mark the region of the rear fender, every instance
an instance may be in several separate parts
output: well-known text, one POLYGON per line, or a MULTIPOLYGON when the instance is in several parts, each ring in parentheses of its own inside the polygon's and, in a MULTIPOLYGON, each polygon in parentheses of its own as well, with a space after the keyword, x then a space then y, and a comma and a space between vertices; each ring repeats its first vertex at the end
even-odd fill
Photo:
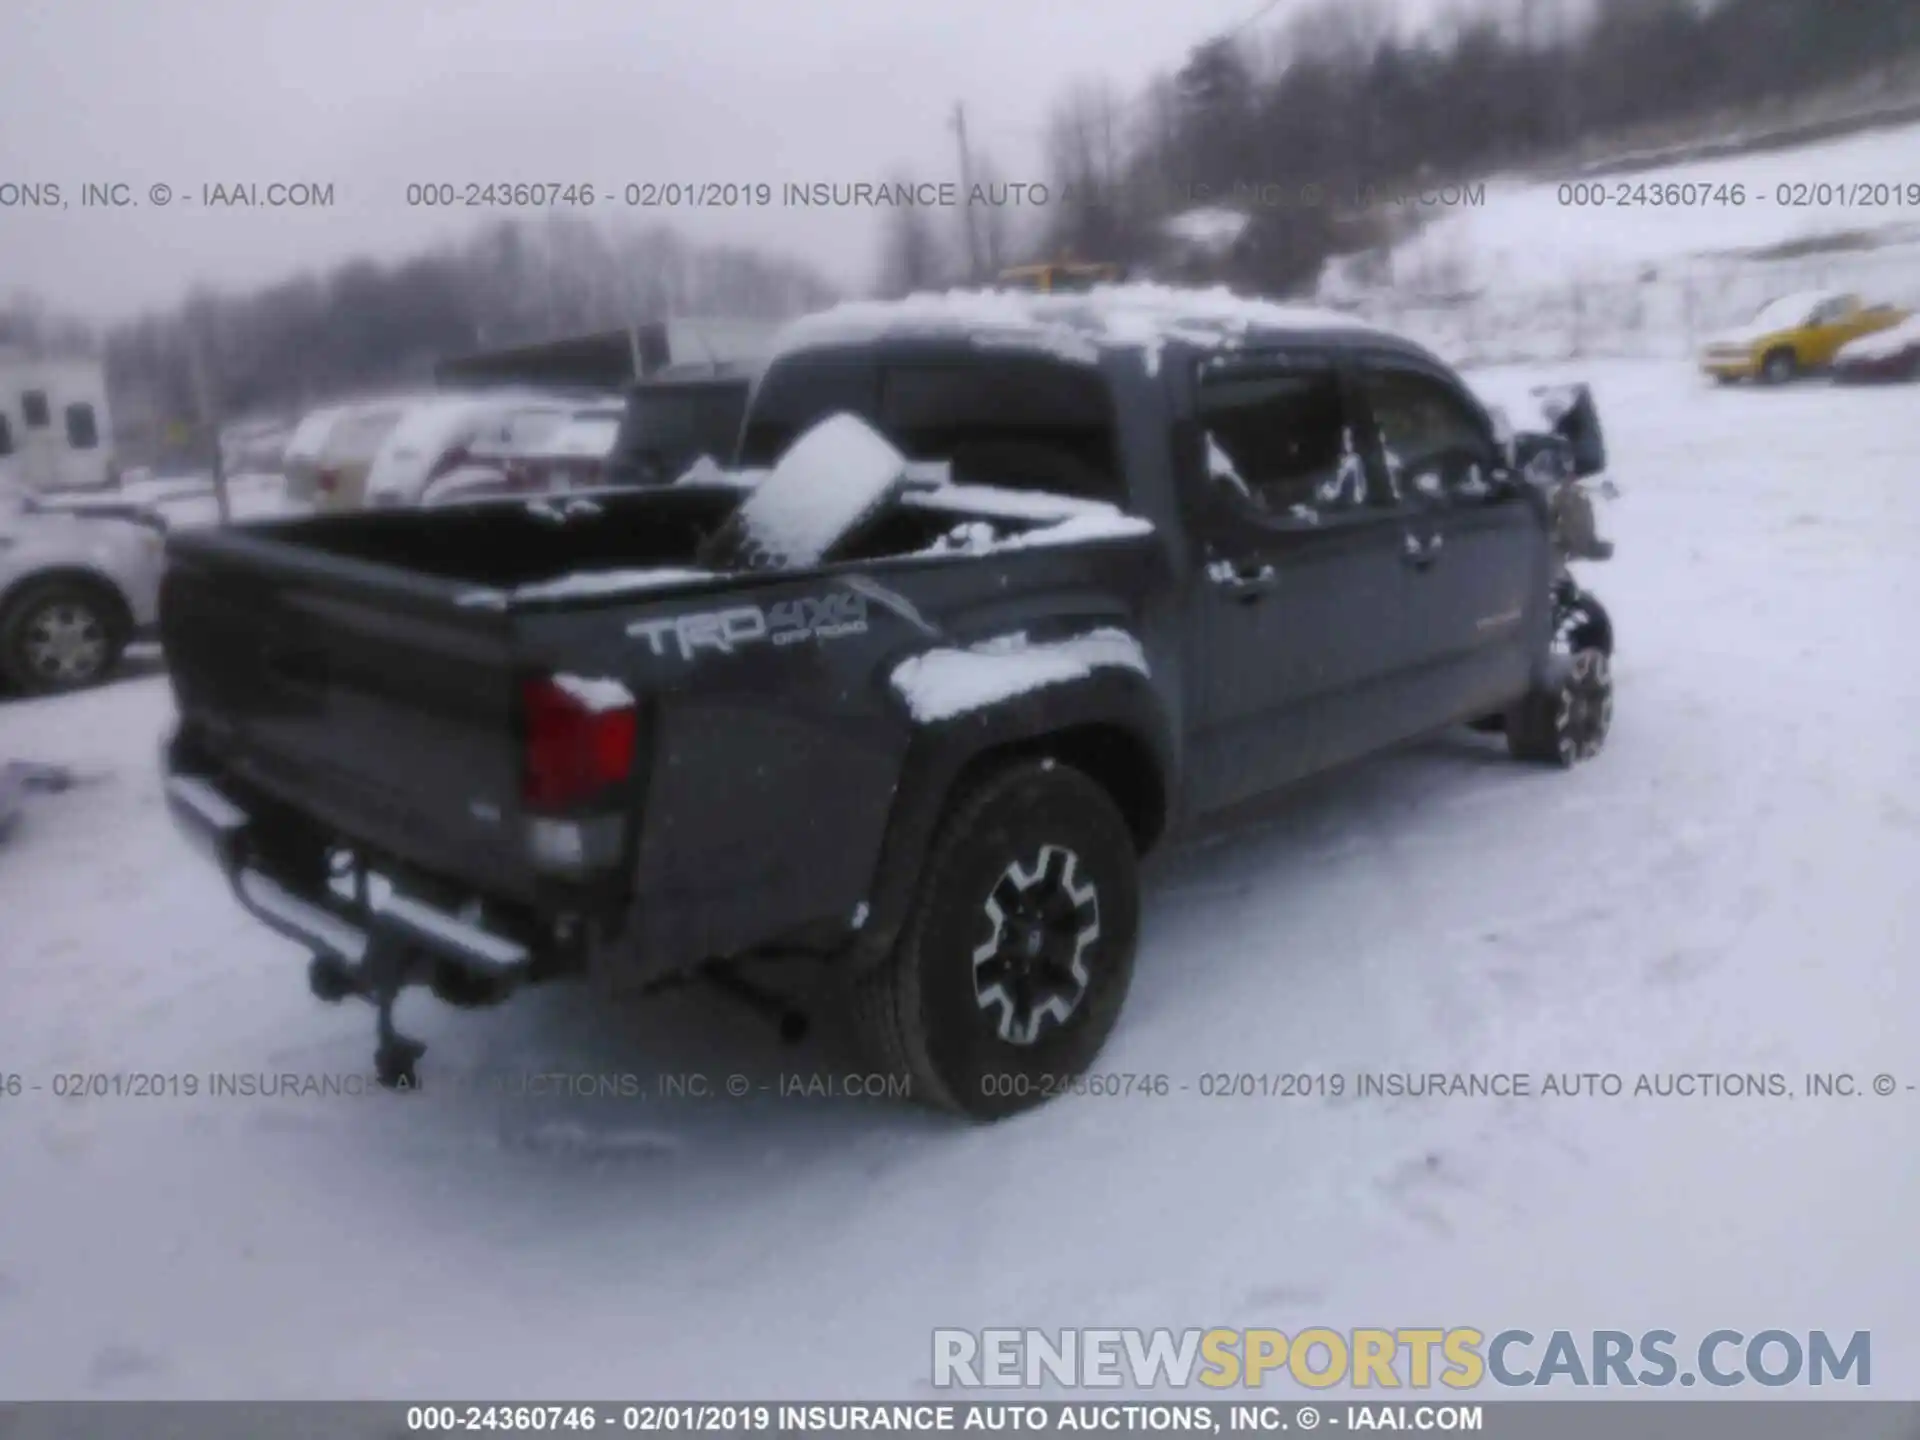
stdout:
POLYGON ((939 823, 956 795, 975 778, 1016 759, 1046 757, 1082 768, 1114 795, 1144 854, 1166 830, 1175 779, 1175 751, 1165 710, 1148 677, 1130 668, 1099 668, 1084 679, 1044 687, 943 721, 917 723, 906 753, 865 916, 849 957, 857 967, 876 963, 890 951, 907 920, 927 854, 939 823))

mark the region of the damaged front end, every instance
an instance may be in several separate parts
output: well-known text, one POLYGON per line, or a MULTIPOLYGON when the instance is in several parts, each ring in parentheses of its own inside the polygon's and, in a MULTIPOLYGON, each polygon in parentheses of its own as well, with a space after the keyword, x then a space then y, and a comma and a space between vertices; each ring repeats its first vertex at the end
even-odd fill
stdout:
POLYGON ((1596 500, 1617 498, 1619 490, 1606 475, 1608 453, 1590 389, 1584 384, 1535 387, 1527 393, 1529 429, 1516 429, 1504 409, 1494 411, 1514 472, 1543 490, 1549 507, 1556 549, 1562 561, 1604 561, 1613 557, 1614 543, 1600 535, 1596 500))

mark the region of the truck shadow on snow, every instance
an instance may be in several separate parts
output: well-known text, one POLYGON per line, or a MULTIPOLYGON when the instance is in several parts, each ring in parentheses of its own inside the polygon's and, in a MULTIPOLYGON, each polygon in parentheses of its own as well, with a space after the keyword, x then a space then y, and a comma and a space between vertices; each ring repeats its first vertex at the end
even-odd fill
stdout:
MULTIPOLYGON (((575 984, 534 991, 498 1010, 462 1013, 410 995, 403 1023, 431 1045, 420 1070, 422 1093, 379 1106, 413 1143, 438 1151, 449 1146, 537 1160, 552 1178, 573 1169, 652 1172, 684 1182, 690 1170, 733 1170, 773 1152, 867 1150, 884 1169, 972 1127, 902 1102, 902 1078, 850 1071, 835 982, 813 966, 762 972, 807 1011, 814 1024, 802 1042, 784 1045, 768 1021, 703 985, 627 1002, 575 984)), ((1407 866, 1457 847, 1459 818, 1482 807, 1513 807, 1517 787, 1556 783, 1553 777, 1512 764, 1499 738, 1461 732, 1358 764, 1219 823, 1148 862, 1145 878, 1142 938, 1132 996, 1102 1067, 1139 1072, 1176 1072, 1198 1061, 1163 1022, 1173 1016, 1204 1022, 1216 1004, 1225 1018, 1255 994, 1272 993, 1272 1054, 1306 1054, 1327 1017, 1298 1003, 1299 970, 1323 961, 1262 924, 1249 934, 1234 902, 1256 900, 1262 914, 1288 910, 1309 930, 1339 923, 1365 943, 1369 926, 1390 926, 1327 894, 1329 867, 1407 866)), ((985 1144, 1030 1127, 1074 1126, 1084 1117, 1070 1098, 981 1133, 985 1144)))

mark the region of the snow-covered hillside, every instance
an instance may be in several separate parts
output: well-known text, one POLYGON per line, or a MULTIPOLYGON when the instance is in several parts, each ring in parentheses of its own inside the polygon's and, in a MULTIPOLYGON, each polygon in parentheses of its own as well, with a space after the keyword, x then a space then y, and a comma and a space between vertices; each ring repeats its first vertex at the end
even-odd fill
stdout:
POLYGON ((1604 517, 1619 557, 1591 574, 1619 622, 1619 710, 1609 751, 1571 776, 1518 768, 1484 738, 1460 734, 1315 786, 1267 816, 1154 865, 1135 992, 1102 1068, 1195 1084, 1204 1073, 1503 1072, 1771 1072, 1898 1076, 1890 1098, 1223 1101, 1184 1095, 1069 1099, 993 1129, 966 1129, 876 1102, 781 1097, 758 1088, 820 1064, 815 1051, 782 1052, 759 1022, 696 994, 626 1011, 564 989, 478 1015, 405 1005, 441 1089, 410 1097, 212 1097, 207 1075, 365 1075, 372 1016, 311 1001, 295 950, 245 917, 164 820, 153 752, 171 717, 164 677, 147 672, 77 698, 0 705, 0 756, 73 764, 85 783, 36 800, 0 859, 0 1069, 42 1089, 0 1098, 0 1395, 49 1396, 920 1396, 936 1326, 1473 1325, 1484 1328, 1871 1329, 1875 1395, 1920 1398, 1920 1089, 1920 938, 1912 886, 1920 865, 1920 684, 1911 620, 1920 610, 1920 407, 1899 390, 1713 391, 1675 364, 1591 366, 1624 497, 1604 517), (707 1076, 710 1100, 529 1097, 528 1074, 707 1076), (54 1076, 100 1072, 203 1077, 195 1097, 56 1100, 54 1076), (750 1099, 721 1099, 728 1075, 748 1076, 750 1099))
POLYGON ((1681 354, 1709 330, 1743 319, 1774 295, 1829 286, 1856 288, 1871 298, 1920 307, 1920 126, 1907 126, 1786 150, 1593 180, 1492 180, 1484 186, 1484 202, 1434 210, 1428 223, 1385 253, 1333 260, 1321 278, 1320 299, 1359 306, 1371 316, 1420 331, 1454 354, 1489 359, 1607 354, 1681 354))

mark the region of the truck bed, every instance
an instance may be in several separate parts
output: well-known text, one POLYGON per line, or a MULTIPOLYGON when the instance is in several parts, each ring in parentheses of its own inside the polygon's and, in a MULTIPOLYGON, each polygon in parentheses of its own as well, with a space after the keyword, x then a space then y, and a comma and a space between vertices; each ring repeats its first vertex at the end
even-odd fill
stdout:
POLYGON ((1140 572, 1130 547, 1076 547, 1077 561, 1019 543, 1028 531, 1071 523, 1076 504, 971 492, 909 497, 864 529, 833 566, 739 574, 704 573, 691 563, 741 500, 737 488, 687 486, 431 511, 378 511, 176 535, 163 600, 163 636, 182 719, 181 764, 253 806, 273 807, 298 834, 451 893, 554 913, 582 897, 528 861, 529 829, 540 821, 522 801, 527 727, 522 688, 533 677, 567 676, 625 691, 637 707, 638 747, 631 784, 603 798, 605 818, 621 825, 621 863, 592 881, 599 899, 647 891, 638 948, 663 965, 753 944, 773 920, 813 921, 815 906, 850 914, 870 880, 911 725, 885 680, 892 664, 929 643, 926 616, 953 618, 1047 592, 1094 598, 1042 606, 1043 614, 1112 606, 1140 572), (764 644, 692 651, 683 624, 744 608, 776 627, 788 616, 832 631, 831 644, 789 633, 764 644), (944 537, 989 528, 1015 545, 1003 554, 962 547, 938 563, 916 558, 944 537), (877 576, 906 596, 901 613, 867 604, 857 586, 877 576))

